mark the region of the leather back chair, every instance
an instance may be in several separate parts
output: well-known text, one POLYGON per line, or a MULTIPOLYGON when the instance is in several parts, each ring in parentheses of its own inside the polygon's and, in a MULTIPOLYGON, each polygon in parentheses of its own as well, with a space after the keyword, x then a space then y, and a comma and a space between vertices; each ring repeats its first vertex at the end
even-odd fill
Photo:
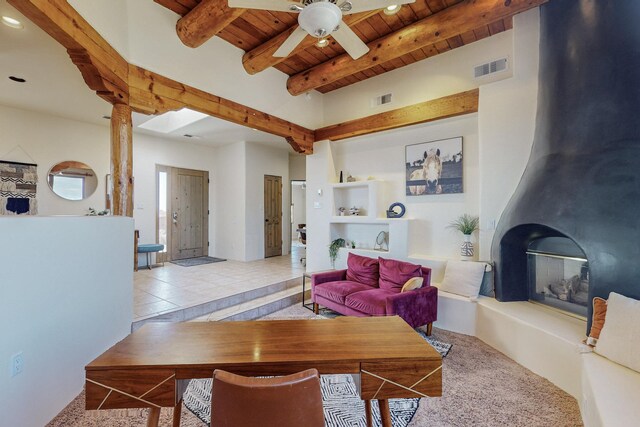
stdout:
POLYGON ((283 377, 265 378, 258 378, 246 377, 219 370, 214 370, 212 393, 211 427, 301 427, 324 427, 324 419, 318 370, 310 369, 305 371, 283 377))

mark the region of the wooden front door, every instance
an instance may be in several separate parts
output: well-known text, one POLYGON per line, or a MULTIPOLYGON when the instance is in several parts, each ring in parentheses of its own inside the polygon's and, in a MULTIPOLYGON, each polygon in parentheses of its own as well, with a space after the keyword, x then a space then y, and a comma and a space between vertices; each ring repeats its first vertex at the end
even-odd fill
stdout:
POLYGON ((208 172, 176 168, 168 168, 170 172, 170 196, 166 199, 170 200, 169 219, 169 232, 170 236, 168 240, 170 260, 174 260, 198 257, 208 255, 208 216, 209 212, 208 201, 208 172))
POLYGON ((265 258, 282 255, 282 178, 278 176, 265 175, 264 180, 264 211, 265 225, 264 229, 265 249, 265 258))

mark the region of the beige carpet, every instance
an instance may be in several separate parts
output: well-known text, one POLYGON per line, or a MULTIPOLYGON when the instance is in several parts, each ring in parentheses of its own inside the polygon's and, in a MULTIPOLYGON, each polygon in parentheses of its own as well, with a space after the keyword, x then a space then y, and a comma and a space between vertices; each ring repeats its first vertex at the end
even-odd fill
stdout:
MULTIPOLYGON (((578 405, 575 399, 549 382, 524 368, 497 351, 475 338, 434 328, 434 338, 454 345, 443 364, 443 398, 421 399, 419 408, 410 426, 461 426, 559 427, 582 426, 578 405)), ((142 427, 146 426, 146 410, 112 411, 84 411, 84 393, 80 393, 48 426, 81 427, 103 426, 142 427)), ((316 317, 309 311, 297 305, 270 315, 265 318, 311 318, 316 317)), ((204 427, 205 425, 183 407, 181 425, 187 427, 204 427)), ((163 409, 161 415, 161 425, 171 425, 172 409, 163 409)))

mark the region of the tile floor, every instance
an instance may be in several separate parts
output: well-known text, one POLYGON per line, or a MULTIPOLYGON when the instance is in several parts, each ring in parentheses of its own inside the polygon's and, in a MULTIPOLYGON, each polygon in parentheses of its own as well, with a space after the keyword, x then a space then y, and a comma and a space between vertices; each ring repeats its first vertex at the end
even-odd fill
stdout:
POLYGON ((304 254, 304 247, 292 247, 292 254, 249 262, 229 261, 190 267, 183 267, 167 262, 164 267, 156 267, 151 270, 141 269, 134 274, 134 321, 140 320, 204 303, 271 284, 301 277, 306 270, 299 260, 304 254))

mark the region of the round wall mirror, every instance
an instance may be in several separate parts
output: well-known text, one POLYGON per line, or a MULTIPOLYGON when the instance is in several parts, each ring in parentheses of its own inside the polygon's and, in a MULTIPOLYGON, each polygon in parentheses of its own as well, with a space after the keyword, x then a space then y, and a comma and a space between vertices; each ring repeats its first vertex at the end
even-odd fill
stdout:
POLYGON ((54 193, 63 198, 68 200, 77 201, 85 199, 91 196, 95 191, 98 184, 98 180, 94 171, 87 165, 81 162, 73 161, 64 161, 53 166, 48 173, 48 182, 49 186, 54 193))

